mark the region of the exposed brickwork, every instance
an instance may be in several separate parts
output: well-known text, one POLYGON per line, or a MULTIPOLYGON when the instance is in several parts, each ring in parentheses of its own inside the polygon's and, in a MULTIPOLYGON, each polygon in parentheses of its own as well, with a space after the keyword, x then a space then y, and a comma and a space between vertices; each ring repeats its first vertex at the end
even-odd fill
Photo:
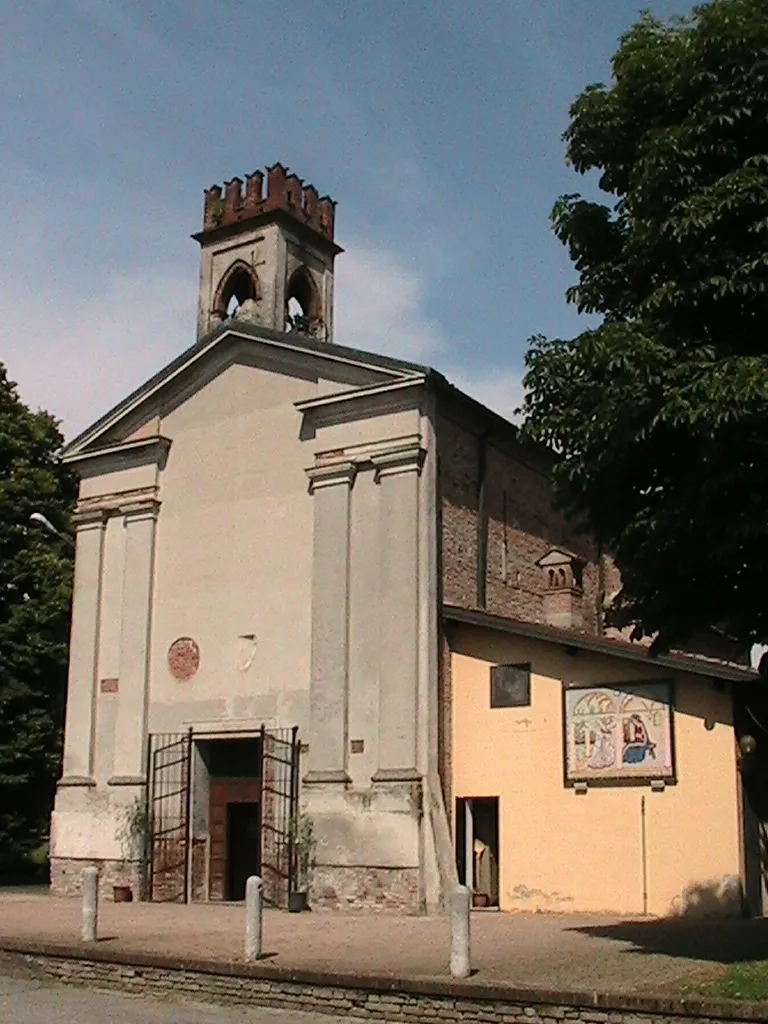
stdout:
MULTIPOLYGON (((539 623, 545 623, 546 572, 535 563, 553 547, 562 546, 584 558, 582 609, 583 628, 592 633, 597 632, 597 608, 600 580, 596 549, 589 539, 573 530, 554 504, 552 489, 546 466, 533 465, 533 455, 509 439, 496 441, 486 440, 485 504, 487 511, 487 563, 485 576, 486 608, 489 612, 539 623)), ((438 440, 440 455, 440 476, 443 576, 443 602, 467 608, 477 607, 478 510, 480 503, 480 467, 482 463, 479 435, 444 415, 438 417, 438 440)))
POLYGON ((442 585, 444 602, 463 607, 475 607, 477 556, 477 511, 479 491, 477 440, 471 433, 440 417, 438 421, 438 435, 442 531, 441 542, 443 566, 442 585))
POLYGON ((298 222, 329 241, 333 241, 334 235, 335 203, 329 196, 320 197, 314 185, 305 185, 302 180, 278 163, 267 169, 267 195, 263 194, 264 173, 258 171, 246 176, 244 190, 242 179, 236 177, 225 183, 224 192, 217 184, 204 192, 204 208, 203 231, 207 232, 242 222, 268 212, 279 210, 290 215, 298 222))
POLYGON ((554 1021, 575 1021, 592 1024, 713 1024, 717 1021, 747 1022, 768 1020, 765 1004, 612 995, 597 993, 569 993, 427 979, 406 981, 387 978, 280 971, 258 965, 251 968, 239 964, 215 965, 193 962, 173 964, 160 958, 146 957, 116 958, 109 955, 55 952, 42 949, 23 954, 4 954, 0 960, 4 970, 32 972, 35 976, 167 999, 206 1001, 222 1005, 250 1005, 328 1014, 335 1019, 367 1020, 390 1024, 428 1020, 496 1024, 550 1024, 554 1021))
MULTIPOLYGON (((489 414, 471 413, 453 397, 442 399, 437 421, 440 508, 438 514, 442 570, 441 582, 443 603, 469 609, 482 608, 489 613, 535 623, 577 629, 586 633, 630 640, 631 628, 620 631, 606 626, 601 604, 614 598, 621 588, 621 576, 611 556, 599 552, 592 539, 575 528, 556 507, 546 457, 516 441, 512 426, 503 426, 489 414), (580 593, 567 600, 560 596, 548 597, 547 572, 535 563, 553 547, 565 548, 583 560, 580 593), (485 587, 478 587, 478 553, 486 552, 485 587), (481 483, 482 466, 486 476, 481 483)), ((684 651, 730 662, 748 664, 748 653, 714 632, 689 640, 684 651)))
POLYGON ((99 896, 112 900, 113 896, 113 887, 127 885, 131 887, 134 899, 143 899, 145 895, 146 876, 141 864, 135 861, 82 859, 78 858, 51 858, 50 887, 53 896, 78 896, 81 892, 83 870, 89 866, 99 867, 99 896))
POLYGON ((267 747, 263 761, 264 783, 264 793, 261 811, 262 817, 262 856, 261 873, 264 889, 264 899, 272 905, 281 906, 287 897, 281 876, 276 869, 283 861, 282 841, 278 829, 279 825, 278 818, 281 801, 277 798, 276 789, 278 783, 276 770, 277 742, 271 735, 264 735, 264 741, 267 747))
POLYGON ((543 611, 545 619, 548 623, 565 628, 580 628, 583 621, 582 611, 583 603, 583 594, 579 588, 564 587, 557 589, 551 589, 543 595, 543 611))
POLYGON ((154 841, 152 873, 152 900, 158 902, 170 902, 183 901, 184 897, 185 873, 187 869, 187 861, 186 842, 184 838, 164 837, 154 841))
POLYGON ((396 868, 316 865, 313 872, 310 900, 311 904, 319 908, 352 912, 369 912, 374 911, 419 914, 424 909, 420 906, 418 868, 396 868))

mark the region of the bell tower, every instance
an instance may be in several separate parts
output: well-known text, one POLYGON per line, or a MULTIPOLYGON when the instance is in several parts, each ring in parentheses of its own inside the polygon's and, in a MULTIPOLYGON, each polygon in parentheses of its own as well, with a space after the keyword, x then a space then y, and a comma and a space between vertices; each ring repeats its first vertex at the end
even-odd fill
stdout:
POLYGON ((320 197, 314 186, 305 183, 279 163, 267 168, 266 177, 261 171, 225 183, 223 190, 218 184, 204 191, 203 229, 193 237, 202 247, 197 336, 199 341, 220 324, 231 319, 248 322, 280 332, 295 331, 329 343, 333 338, 334 258, 343 250, 334 243, 335 202, 328 196, 320 197))

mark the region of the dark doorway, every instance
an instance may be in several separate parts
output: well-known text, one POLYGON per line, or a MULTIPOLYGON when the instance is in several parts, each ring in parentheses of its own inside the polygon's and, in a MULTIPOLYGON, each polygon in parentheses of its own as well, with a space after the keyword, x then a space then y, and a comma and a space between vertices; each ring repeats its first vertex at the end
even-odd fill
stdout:
POLYGON ((473 902, 475 906, 499 907, 499 802, 497 797, 476 798, 459 798, 456 802, 456 861, 460 881, 473 891, 473 902))
POLYGON ((744 874, 744 912, 751 917, 764 916, 767 908, 768 882, 768 695, 763 681, 755 684, 745 684, 733 689, 734 722, 739 751, 739 763, 741 779, 744 874))
MULTIPOLYGON (((231 862, 240 856, 237 850, 245 847, 232 846, 231 829, 241 827, 237 822, 230 823, 230 810, 233 805, 259 804, 261 797, 261 777, 262 745, 260 739, 239 737, 199 741, 201 755, 207 769, 207 829, 210 839, 208 882, 208 898, 212 900, 239 899, 243 896, 232 896, 231 862)), ((255 839, 255 857, 259 858, 260 836, 257 831, 255 839)), ((201 814, 205 801, 201 792, 201 814)), ((235 815, 248 813, 235 810, 235 815)))
POLYGON ((246 882, 249 875, 260 875, 260 808, 258 803, 228 803, 227 808, 227 899, 231 901, 242 901, 245 897, 246 882))

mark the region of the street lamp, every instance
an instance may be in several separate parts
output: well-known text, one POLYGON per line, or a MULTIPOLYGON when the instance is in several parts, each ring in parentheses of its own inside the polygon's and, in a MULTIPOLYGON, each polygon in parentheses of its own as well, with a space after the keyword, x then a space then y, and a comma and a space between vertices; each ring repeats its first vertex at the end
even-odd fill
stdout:
POLYGON ((71 537, 56 528, 46 516, 41 513, 36 511, 30 515, 30 521, 42 527, 47 531, 66 541, 74 549, 74 543, 71 537))

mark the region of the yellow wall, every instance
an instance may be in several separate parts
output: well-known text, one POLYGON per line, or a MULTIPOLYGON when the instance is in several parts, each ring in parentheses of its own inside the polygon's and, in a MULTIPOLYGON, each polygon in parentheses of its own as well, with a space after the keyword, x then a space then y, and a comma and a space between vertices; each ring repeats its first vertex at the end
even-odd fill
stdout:
POLYGON ((460 626, 452 640, 453 738, 453 797, 495 797, 499 799, 500 906, 506 910, 601 911, 632 914, 643 913, 642 803, 645 799, 647 912, 656 915, 679 912, 696 900, 697 886, 704 886, 703 897, 719 893, 726 878, 739 875, 739 815, 730 694, 727 686, 719 692, 709 680, 687 674, 674 675, 644 664, 582 651, 568 655, 559 645, 460 626), (562 710, 562 682, 606 685, 668 678, 674 679, 675 704, 674 731, 677 783, 655 793, 648 784, 617 787, 591 787, 583 795, 564 785, 562 710), (490 708, 490 665, 530 661, 532 666, 530 707, 490 708))

